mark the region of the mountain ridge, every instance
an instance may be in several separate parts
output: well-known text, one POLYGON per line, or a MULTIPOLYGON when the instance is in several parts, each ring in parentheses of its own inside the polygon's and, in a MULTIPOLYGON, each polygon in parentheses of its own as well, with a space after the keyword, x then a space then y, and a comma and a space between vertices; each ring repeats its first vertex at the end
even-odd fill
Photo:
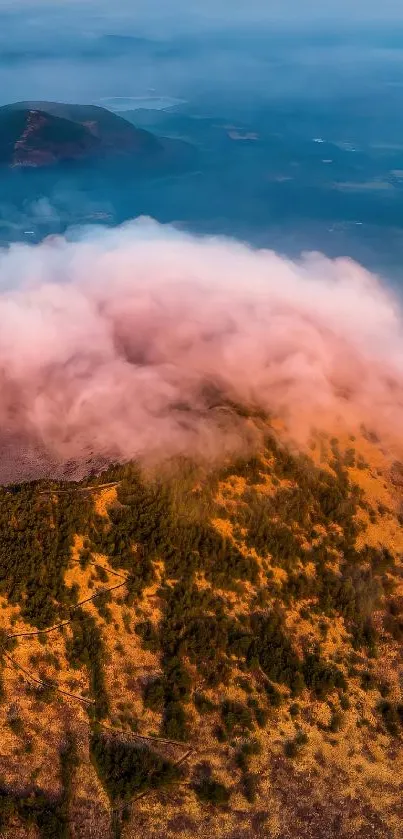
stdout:
POLYGON ((0 107, 0 164, 13 168, 24 167, 47 167, 65 163, 76 163, 116 159, 146 167, 163 168, 180 161, 182 155, 185 167, 192 154, 193 148, 188 143, 158 137, 150 132, 136 127, 122 117, 96 105, 80 105, 51 102, 28 102, 23 101, 0 107))

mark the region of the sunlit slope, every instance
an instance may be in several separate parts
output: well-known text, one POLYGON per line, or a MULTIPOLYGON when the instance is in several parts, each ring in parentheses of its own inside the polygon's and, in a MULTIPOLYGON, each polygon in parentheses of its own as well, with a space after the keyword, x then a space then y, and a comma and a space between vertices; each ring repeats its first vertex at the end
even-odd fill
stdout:
POLYGON ((308 456, 283 446, 280 433, 267 425, 261 448, 254 457, 229 463, 212 473, 183 461, 158 476, 143 476, 135 465, 111 468, 102 476, 77 484, 36 483, 0 490, 0 561, 2 657, 1 746, 0 762, 2 837, 214 836, 323 837, 396 837, 400 836, 403 705, 401 693, 403 610, 401 502, 403 467, 384 451, 378 441, 364 434, 357 439, 313 438, 308 456))

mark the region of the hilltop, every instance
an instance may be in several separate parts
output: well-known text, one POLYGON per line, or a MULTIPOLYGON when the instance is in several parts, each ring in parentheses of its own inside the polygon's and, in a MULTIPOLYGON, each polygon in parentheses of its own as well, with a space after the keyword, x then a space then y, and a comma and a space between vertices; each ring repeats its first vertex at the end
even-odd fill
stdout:
POLYGON ((397 838, 400 834, 403 704, 401 687, 403 622, 402 553, 403 465, 391 458, 371 434, 343 440, 316 434, 306 454, 284 445, 281 429, 263 418, 248 417, 265 435, 257 454, 209 470, 181 461, 157 476, 143 473, 136 464, 115 467, 78 483, 43 481, 0 489, 0 617, 2 662, 0 720, 3 741, 0 761, 2 837, 161 837, 277 837, 283 839, 397 838))
POLYGON ((131 165, 135 163, 146 168, 164 168, 181 163, 186 167, 192 158, 192 146, 182 141, 157 137, 149 131, 137 128, 125 119, 99 106, 67 104, 50 102, 18 102, 0 108, 0 164, 13 168, 28 167, 37 168, 63 164, 116 159, 131 165))

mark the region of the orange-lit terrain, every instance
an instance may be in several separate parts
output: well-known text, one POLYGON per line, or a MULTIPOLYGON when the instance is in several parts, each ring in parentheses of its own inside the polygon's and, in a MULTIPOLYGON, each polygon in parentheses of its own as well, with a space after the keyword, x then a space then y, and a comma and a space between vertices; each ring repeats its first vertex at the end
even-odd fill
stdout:
POLYGON ((283 447, 281 433, 261 420, 254 420, 266 436, 256 457, 231 462, 211 473, 184 461, 162 479, 142 477, 134 466, 114 467, 101 477, 76 484, 41 482, 0 491, 1 651, 1 836, 5 839, 36 837, 186 837, 361 838, 400 837, 403 715, 402 676, 403 601, 402 550, 403 467, 366 431, 354 438, 313 437, 307 456, 283 447))

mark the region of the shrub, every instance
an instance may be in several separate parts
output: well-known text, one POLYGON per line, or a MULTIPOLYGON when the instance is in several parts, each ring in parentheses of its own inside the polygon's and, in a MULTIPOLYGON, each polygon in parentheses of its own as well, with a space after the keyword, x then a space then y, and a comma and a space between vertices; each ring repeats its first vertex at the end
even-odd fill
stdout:
POLYGON ((275 708, 280 708, 283 702, 283 697, 280 691, 273 685, 269 682, 265 682, 265 688, 270 704, 275 708))
POLYGON ((160 648, 160 644, 159 635, 153 624, 150 620, 145 620, 147 621, 140 622, 135 625, 135 631, 141 638, 143 648, 154 652, 158 652, 160 648))
POLYGON ((221 706, 221 716, 224 727, 227 732, 232 735, 241 734, 248 730, 253 729, 253 719, 252 714, 249 708, 241 703, 230 700, 225 700, 221 706))
POLYGON ((397 736, 399 727, 402 723, 401 706, 396 706, 391 702, 387 700, 383 700, 378 704, 377 709, 381 714, 386 730, 393 736, 397 736))
POLYGON ((327 694, 337 688, 345 691, 347 686, 345 678, 342 672, 334 665, 323 660, 317 651, 307 654, 303 666, 303 673, 306 685, 320 698, 324 698, 327 694))
POLYGON ((252 804, 255 803, 257 796, 257 791, 258 785, 256 776, 249 772, 246 772, 243 776, 242 781, 242 785, 243 793, 248 802, 252 804))
POLYGON ((215 705, 206 695, 202 693, 197 692, 194 694, 193 701, 195 706, 198 712, 203 715, 211 712, 215 709, 215 705))
POLYGON ((80 608, 75 610, 71 625, 73 636, 71 640, 67 642, 66 647, 67 656, 71 665, 75 668, 79 665, 86 666, 89 671, 91 692, 95 700, 95 712, 97 717, 101 719, 108 714, 108 699, 106 691, 103 663, 105 653, 101 632, 93 617, 80 608))
POLYGON ((24 726, 23 721, 20 716, 16 715, 8 717, 8 723, 9 727, 13 733, 17 736, 22 736, 24 732, 24 726))
POLYGON ((329 731, 334 733, 338 732, 341 728, 343 723, 343 715, 337 711, 333 711, 329 724, 329 731))
POLYGON ((180 771, 170 761, 163 758, 147 746, 122 739, 120 736, 108 736, 96 732, 92 735, 90 744, 91 754, 99 774, 112 801, 122 800, 128 800, 135 794, 147 789, 152 789, 161 787, 171 783, 180 777, 180 771))
POLYGON ((300 729, 294 738, 285 742, 284 748, 284 752, 287 757, 291 758, 295 758, 300 752, 303 747, 308 741, 308 735, 300 729))
POLYGON ((194 789, 199 799, 204 802, 216 805, 224 805, 228 803, 230 798, 231 793, 230 792, 225 785, 211 778, 203 778, 200 782, 194 785, 194 789))
POLYGON ((164 681, 158 677, 145 684, 143 691, 143 702, 146 707, 154 711, 160 712, 163 708, 165 692, 164 687, 164 681))
POLYGON ((298 693, 303 686, 300 661, 284 631, 284 623, 281 614, 273 611, 270 615, 266 616, 257 615, 252 618, 252 625, 255 635, 255 640, 251 646, 249 658, 256 656, 264 673, 272 681, 286 684, 293 692, 298 693))
POLYGON ((376 681, 374 675, 368 671, 364 671, 361 675, 361 687, 366 691, 373 690, 376 686, 376 681))
POLYGON ((186 714, 181 702, 173 701, 166 704, 163 717, 161 732, 165 738, 180 741, 187 741, 189 737, 186 714))

